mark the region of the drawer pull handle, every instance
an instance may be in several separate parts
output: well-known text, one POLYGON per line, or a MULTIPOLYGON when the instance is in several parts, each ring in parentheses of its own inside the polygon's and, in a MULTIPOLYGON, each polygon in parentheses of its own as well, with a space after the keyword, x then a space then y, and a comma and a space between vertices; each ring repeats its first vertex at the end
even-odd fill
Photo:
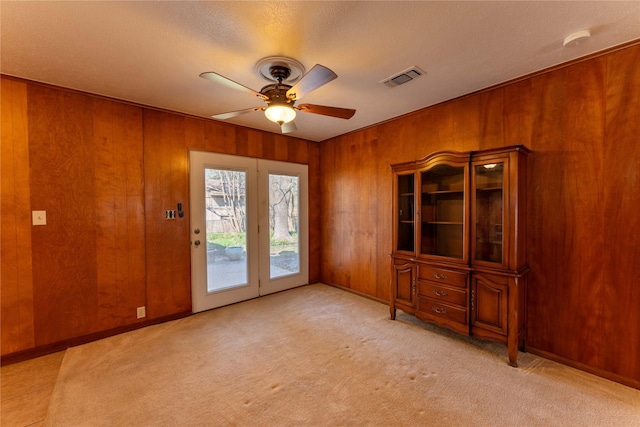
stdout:
POLYGON ((434 272, 433 275, 436 279, 440 279, 445 280, 447 279, 447 276, 445 274, 437 273, 439 272, 434 272))
POLYGON ((433 292, 436 296, 443 297, 449 296, 447 295, 449 294, 445 291, 441 291, 437 289, 434 289, 433 292))
POLYGON ((445 314, 447 313, 446 309, 440 308, 435 306, 431 309, 433 309, 433 311, 439 314, 445 314))

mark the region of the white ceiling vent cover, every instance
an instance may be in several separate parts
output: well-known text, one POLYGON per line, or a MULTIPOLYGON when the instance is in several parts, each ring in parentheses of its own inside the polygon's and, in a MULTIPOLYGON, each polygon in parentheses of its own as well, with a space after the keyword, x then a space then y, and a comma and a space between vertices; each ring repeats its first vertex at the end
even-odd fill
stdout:
POLYGON ((387 78, 379 82, 384 84, 389 87, 395 87, 408 82, 422 75, 426 74, 426 72, 418 67, 415 66, 408 69, 387 78))

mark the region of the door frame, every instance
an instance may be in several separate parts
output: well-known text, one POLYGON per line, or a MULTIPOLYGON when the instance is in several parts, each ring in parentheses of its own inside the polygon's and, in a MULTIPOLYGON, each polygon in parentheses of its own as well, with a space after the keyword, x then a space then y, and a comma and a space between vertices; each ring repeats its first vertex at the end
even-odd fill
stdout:
POLYGON ((215 308, 304 285, 309 283, 308 177, 308 165, 217 153, 199 150, 189 150, 190 219, 192 313, 215 308), (206 221, 204 196, 204 168, 215 168, 242 171, 246 172, 246 185, 247 285, 208 293, 207 286, 206 221), (269 207, 269 173, 298 176, 299 180, 299 230, 298 234, 299 256, 299 272, 270 279, 269 207), (195 235, 195 229, 199 229, 200 233, 195 235))

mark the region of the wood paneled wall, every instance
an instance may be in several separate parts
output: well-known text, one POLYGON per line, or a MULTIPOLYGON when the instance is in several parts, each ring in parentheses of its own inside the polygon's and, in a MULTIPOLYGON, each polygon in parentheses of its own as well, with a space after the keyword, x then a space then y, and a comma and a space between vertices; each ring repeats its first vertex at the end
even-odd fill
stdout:
POLYGON ((28 132, 27 105, 27 84, 2 79, 1 84, 1 130, 0 159, 1 163, 0 200, 0 241, 1 265, 0 269, 1 291, 0 307, 1 335, 0 344, 2 352, 9 353, 35 346, 33 274, 31 255, 31 223, 28 132))
MULTIPOLYGON (((2 220, 1 354, 5 356, 90 337, 191 311, 189 225, 188 150, 193 149, 309 164, 309 194, 319 194, 319 144, 299 139, 151 109, 25 81, 2 77, 2 168, 1 172, 2 220), (165 209, 175 209, 178 202, 182 203, 186 215, 182 219, 166 221, 165 209), (31 226, 31 210, 46 210, 47 226, 31 226), (147 319, 136 319, 136 307, 147 306, 147 319)), ((310 280, 317 281, 319 277, 320 234, 317 226, 310 229, 310 280)), ((319 224, 319 199, 311 197, 310 224, 319 224)))
POLYGON ((388 299, 390 290, 391 214, 392 173, 388 165, 420 158, 437 150, 475 150, 522 143, 532 149, 529 183, 528 238, 530 277, 527 309, 529 350, 634 386, 640 387, 640 287, 635 283, 640 274, 640 71, 640 46, 636 45, 513 83, 422 110, 392 121, 323 142, 321 149, 321 167, 322 281, 341 286, 382 299, 388 299))

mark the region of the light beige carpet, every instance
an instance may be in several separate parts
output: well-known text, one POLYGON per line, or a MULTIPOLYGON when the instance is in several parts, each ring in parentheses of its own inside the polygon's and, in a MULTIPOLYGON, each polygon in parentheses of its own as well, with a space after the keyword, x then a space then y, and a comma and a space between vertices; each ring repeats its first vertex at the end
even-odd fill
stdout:
POLYGON ((459 336, 419 322, 401 313, 396 321, 389 320, 388 306, 321 284, 304 287, 226 307, 69 349, 66 353, 51 400, 46 426, 479 426, 640 426, 640 391, 528 354, 519 353, 520 368, 509 367, 505 347, 459 336))

